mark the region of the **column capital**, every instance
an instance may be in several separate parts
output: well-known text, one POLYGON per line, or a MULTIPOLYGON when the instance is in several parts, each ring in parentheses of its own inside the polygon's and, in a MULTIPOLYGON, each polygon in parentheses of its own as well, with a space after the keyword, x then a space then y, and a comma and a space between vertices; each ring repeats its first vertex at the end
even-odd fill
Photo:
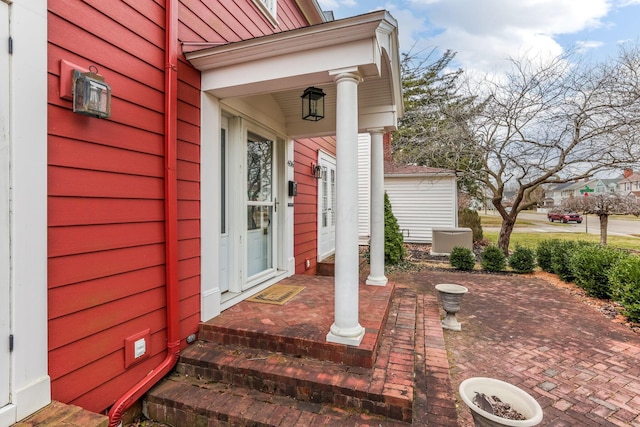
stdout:
POLYGON ((358 85, 363 79, 362 75, 358 67, 349 67, 347 68, 337 69, 329 71, 329 75, 333 76, 336 83, 342 80, 349 79, 354 80, 358 85))
POLYGON ((368 128, 367 131, 370 134, 384 134, 386 131, 387 130, 383 127, 377 127, 373 128, 368 128))

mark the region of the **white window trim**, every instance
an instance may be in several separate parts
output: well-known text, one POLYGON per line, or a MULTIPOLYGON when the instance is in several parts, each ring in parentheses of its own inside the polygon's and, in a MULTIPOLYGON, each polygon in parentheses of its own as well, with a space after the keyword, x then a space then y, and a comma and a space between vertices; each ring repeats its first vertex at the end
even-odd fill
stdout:
POLYGON ((263 13, 269 20, 274 27, 274 28, 278 26, 277 17, 277 0, 253 0, 253 2, 263 13))

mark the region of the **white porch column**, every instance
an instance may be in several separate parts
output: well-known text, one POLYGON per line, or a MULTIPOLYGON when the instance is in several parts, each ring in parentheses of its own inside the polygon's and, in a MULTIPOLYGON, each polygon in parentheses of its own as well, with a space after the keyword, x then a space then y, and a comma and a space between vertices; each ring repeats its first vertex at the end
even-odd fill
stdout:
POLYGON ((357 89, 361 78, 356 68, 347 70, 341 70, 334 73, 337 86, 336 107, 336 204, 334 302, 334 322, 327 336, 327 341, 337 343, 358 346, 362 340, 365 330, 359 323, 359 257, 358 234, 358 181, 357 177, 358 165, 357 145, 358 127, 357 89))
POLYGON ((370 273, 366 281, 366 285, 372 285, 385 286, 389 280, 384 276, 385 258, 384 214, 384 178, 383 133, 384 129, 375 129, 370 131, 371 141, 370 184, 371 182, 370 215, 370 273))

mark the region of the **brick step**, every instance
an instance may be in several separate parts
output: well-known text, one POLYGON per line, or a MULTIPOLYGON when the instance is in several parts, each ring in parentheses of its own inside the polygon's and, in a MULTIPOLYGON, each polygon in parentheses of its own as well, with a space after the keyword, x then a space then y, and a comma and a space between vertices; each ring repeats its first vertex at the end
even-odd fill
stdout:
MULTIPOLYGON (((357 347, 327 342, 326 335, 329 325, 320 327, 314 324, 282 324, 275 327, 266 325, 259 319, 258 324, 246 322, 228 324, 218 319, 213 319, 208 322, 204 322, 199 325, 199 336, 201 340, 227 345, 234 345, 283 353, 339 363, 357 367, 372 368, 375 362, 377 347, 380 341, 380 337, 387 321, 392 298, 390 296, 394 287, 390 286, 386 289, 363 288, 360 292, 368 292, 372 295, 368 298, 371 305, 365 308, 376 317, 375 326, 367 328, 362 345, 357 347), (287 330, 295 330, 299 332, 292 334, 288 334, 287 330)), ((315 280, 311 277, 307 280, 315 280)))
POLYGON ((146 399, 147 415, 154 420, 176 426, 249 426, 257 427, 278 426, 304 426, 313 425, 402 427, 410 424, 359 412, 347 411, 330 405, 298 400, 288 397, 275 395, 237 386, 221 383, 175 373, 153 388, 146 399))
MULTIPOLYGON (((199 326, 199 336, 201 340, 226 345, 236 345, 244 347, 283 353, 297 356, 314 358, 320 360, 331 361, 357 367, 371 368, 374 364, 376 355, 376 347, 355 347, 318 340, 271 334, 263 331, 235 329, 218 326, 213 324, 204 323, 199 326)), ((382 313, 385 322, 388 311, 382 313)), ((371 339, 377 341, 377 336, 371 339)))
MULTIPOLYGON (((416 339, 418 300, 415 290, 400 288, 385 311, 385 321, 382 325, 374 365, 369 368, 350 366, 339 361, 322 360, 304 356, 294 348, 289 349, 291 354, 227 343, 199 341, 182 351, 175 372, 148 393, 145 403, 147 414, 151 419, 177 426, 218 425, 237 425, 268 426, 272 425, 401 426, 409 425, 417 415, 419 425, 424 424, 424 412, 427 408, 423 390, 415 389, 416 374, 424 381, 424 338, 416 339)), ((271 336, 272 341, 280 340, 280 336, 271 336)))
MULTIPOLYGON (((344 364, 231 345, 223 345, 207 342, 199 342, 183 351, 176 369, 178 373, 205 380, 254 389, 258 391, 291 398, 307 402, 334 405, 366 412, 403 421, 410 421, 412 413, 413 391, 412 374, 414 361, 413 355, 404 357, 403 361, 410 365, 404 372, 395 371, 389 376, 385 365, 370 369, 350 366, 344 364)), ((381 363, 388 363, 388 357, 383 357, 381 363)))

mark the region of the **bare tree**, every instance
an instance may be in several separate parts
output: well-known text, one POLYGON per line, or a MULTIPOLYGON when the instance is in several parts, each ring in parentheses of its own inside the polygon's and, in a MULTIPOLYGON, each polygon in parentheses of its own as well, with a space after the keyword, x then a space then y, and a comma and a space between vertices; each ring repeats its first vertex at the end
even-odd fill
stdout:
POLYGON ((491 202, 502 218, 502 222, 498 245, 507 254, 513 227, 520 212, 535 205, 537 200, 535 196, 543 184, 556 184, 589 177, 598 171, 620 169, 640 159, 640 56, 637 48, 622 51, 616 60, 594 65, 571 62, 571 54, 547 61, 511 60, 512 70, 505 78, 483 81, 475 93, 487 93, 483 111, 472 124, 476 147, 482 158, 482 168, 465 171, 484 186, 490 194, 491 202), (505 209, 504 199, 506 185, 517 190, 510 202, 512 209, 505 209))
POLYGON ((563 208, 572 211, 581 212, 585 214, 593 214, 599 216, 600 228, 600 244, 605 247, 607 243, 607 236, 608 220, 610 215, 631 215, 640 216, 640 205, 635 196, 631 195, 624 196, 614 193, 606 193, 594 196, 578 197, 574 197, 563 200, 562 204, 563 208))

